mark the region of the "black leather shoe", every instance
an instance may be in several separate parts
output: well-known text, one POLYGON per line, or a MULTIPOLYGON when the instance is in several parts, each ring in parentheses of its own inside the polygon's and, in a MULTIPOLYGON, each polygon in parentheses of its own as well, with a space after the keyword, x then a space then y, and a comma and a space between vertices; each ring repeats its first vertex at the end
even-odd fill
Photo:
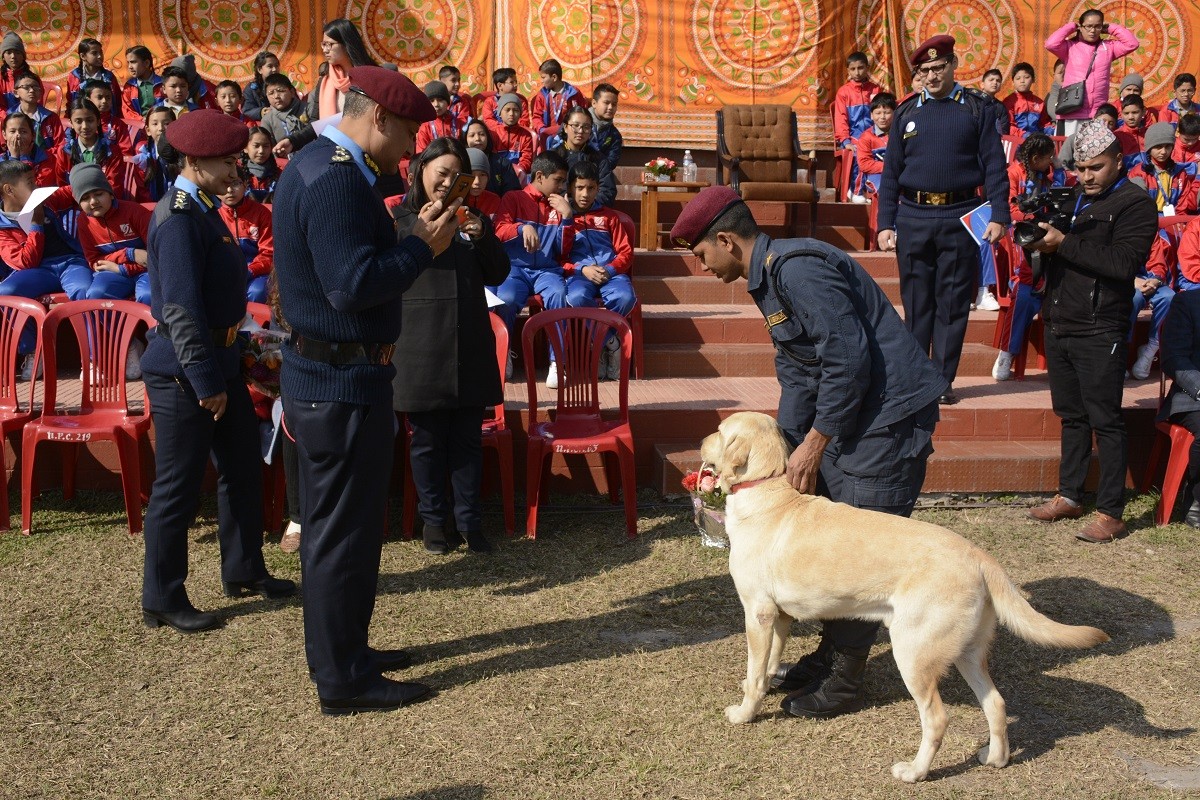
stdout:
POLYGON ((294 595, 297 589, 296 585, 292 580, 274 578, 269 576, 249 581, 232 581, 222 582, 225 595, 233 598, 256 595, 261 595, 269 599, 276 599, 288 597, 294 595))
POLYGON ((378 682, 357 696, 343 699, 319 699, 322 713, 328 715, 342 715, 376 711, 391 711, 433 695, 433 690, 428 686, 418 683, 397 682, 381 677, 378 682))
POLYGON ((174 612, 165 612, 143 609, 143 621, 147 628, 156 628, 166 625, 182 633, 194 633, 213 629, 221 626, 221 619, 215 614, 204 612, 193 608, 174 612))
POLYGON ((788 695, 781 704, 784 711, 793 716, 821 719, 831 718, 860 710, 864 704, 863 682, 869 649, 835 649, 830 675, 814 690, 805 694, 802 690, 788 695))
POLYGON ((466 542, 469 550, 475 553, 481 553, 488 554, 493 552, 494 547, 481 531, 468 531, 466 534, 466 542))
POLYGON ((1200 501, 1194 501, 1187 512, 1184 519, 1185 524, 1195 529, 1200 529, 1200 501))
POLYGON ((426 550, 432 553, 443 555, 450 553, 463 543, 462 537, 454 530, 447 532, 443 526, 425 524, 422 531, 423 544, 426 550))
POLYGON ((387 672, 409 668, 414 660, 411 653, 402 649, 389 649, 381 650, 370 648, 370 654, 373 664, 382 672, 387 672))
POLYGON ((938 401, 939 405, 952 405, 957 403, 958 399, 955 393, 951 390, 950 390, 939 396, 938 401))
POLYGON ((789 669, 780 668, 771 681, 771 689, 790 693, 797 692, 802 694, 814 691, 831 673, 834 651, 832 642, 823 638, 815 651, 804 656, 789 669))

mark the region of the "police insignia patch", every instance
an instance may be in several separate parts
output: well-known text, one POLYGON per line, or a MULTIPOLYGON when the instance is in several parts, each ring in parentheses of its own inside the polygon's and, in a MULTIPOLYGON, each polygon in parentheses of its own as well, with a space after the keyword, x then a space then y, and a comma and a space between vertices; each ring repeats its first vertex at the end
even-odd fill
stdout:
POLYGON ((331 163, 349 163, 353 162, 353 157, 348 150, 341 146, 336 146, 333 155, 331 159, 331 163))
POLYGON ((779 311, 768 316, 766 320, 768 328, 769 328, 787 321, 788 317, 786 313, 782 311, 779 311))
POLYGON ((691 247, 690 243, 682 237, 676 237, 675 240, 677 244, 683 247, 687 248, 691 247))
POLYGON ((377 176, 381 174, 381 169, 377 163, 368 153, 364 152, 363 155, 364 161, 370 170, 377 176))
POLYGON ((190 202, 190 197, 187 192, 180 190, 176 190, 172 205, 172 211, 185 211, 189 208, 190 202))
POLYGON ((928 59, 933 59, 937 57, 938 53, 937 49, 932 47, 927 50, 926 55, 928 59))

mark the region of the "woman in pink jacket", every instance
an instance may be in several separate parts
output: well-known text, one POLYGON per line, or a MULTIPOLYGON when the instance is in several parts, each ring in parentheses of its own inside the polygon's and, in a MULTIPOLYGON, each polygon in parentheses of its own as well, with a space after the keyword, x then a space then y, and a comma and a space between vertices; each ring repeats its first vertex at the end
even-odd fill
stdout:
POLYGON ((1140 41, 1129 29, 1115 23, 1105 23, 1103 13, 1095 8, 1084 12, 1077 23, 1068 23, 1050 35, 1045 42, 1046 49, 1065 63, 1065 73, 1062 82, 1063 87, 1086 80, 1083 105, 1073 112, 1057 114, 1059 136, 1071 135, 1079 122, 1093 118, 1097 107, 1108 101, 1110 90, 1110 74, 1113 61, 1137 50, 1140 41))

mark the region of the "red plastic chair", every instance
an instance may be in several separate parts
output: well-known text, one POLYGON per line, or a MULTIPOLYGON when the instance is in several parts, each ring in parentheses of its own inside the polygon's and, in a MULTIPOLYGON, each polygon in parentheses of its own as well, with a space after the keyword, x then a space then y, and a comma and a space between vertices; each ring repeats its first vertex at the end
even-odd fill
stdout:
POLYGON ((148 395, 141 414, 131 414, 128 403, 125 371, 128 346, 140 323, 152 328, 156 323, 148 307, 131 301, 109 300, 83 300, 53 307, 46 316, 43 331, 45 365, 43 414, 26 425, 23 434, 22 494, 25 500, 22 516, 22 532, 27 535, 31 532, 31 507, 34 494, 33 478, 37 445, 45 440, 67 445, 63 458, 63 495, 68 500, 74 496, 77 449, 80 444, 99 439, 112 440, 117 447, 130 535, 142 531, 140 442, 148 437, 151 421, 148 395), (58 359, 56 349, 59 326, 69 320, 77 338, 83 370, 80 405, 77 411, 59 413, 57 407, 58 359))
POLYGON ((538 422, 536 374, 527 368, 530 417, 527 464, 527 534, 536 540, 538 506, 547 496, 543 471, 548 473, 553 454, 603 453, 610 498, 616 504, 618 482, 623 493, 628 538, 637 536, 636 480, 633 439, 630 426, 628 400, 629 365, 632 348, 632 335, 626 319, 605 309, 566 308, 541 312, 526 322, 522 335, 523 355, 526 364, 533 364, 535 339, 544 331, 557 366, 559 383, 556 412, 552 420, 538 422), (601 417, 597 371, 609 330, 615 330, 621 341, 621 368, 618 417, 610 421, 601 417))
POLYGON ((272 311, 270 306, 263 303, 247 302, 247 312, 259 326, 266 328, 270 326, 272 311))
MULTIPOLYGON (((0 448, 11 433, 20 430, 36 416, 33 406, 37 377, 28 382, 28 399, 22 404, 20 388, 17 379, 21 359, 18 350, 19 339, 28 324, 34 324, 36 332, 35 349, 33 353, 35 368, 33 375, 37 374, 36 366, 42 357, 42 327, 47 313, 40 303, 30 299, 0 295, 0 448)), ((10 530, 10 511, 8 501, 7 467, 0 463, 0 530, 10 530)))
POLYGON ((1005 134, 1001 136, 1002 149, 1006 159, 1006 163, 1011 164, 1015 159, 1017 150, 1022 142, 1023 138, 1015 135, 1005 134))
MULTIPOLYGON (((482 446, 497 450, 506 536, 513 537, 515 529, 515 507, 513 485, 513 455, 512 432, 506 425, 504 401, 493 408, 493 418, 484 420, 482 427, 482 446)), ((403 540, 412 540, 417 501, 411 467, 405 471, 404 501, 401 524, 403 540)), ((496 356, 499 368, 502 394, 505 386, 505 370, 509 344, 508 330, 503 320, 495 313, 490 312, 489 316, 496 343, 496 356)), ((405 435, 411 445, 411 430, 405 424, 405 435)))
MULTIPOLYGON (((1186 477, 1191 448, 1194 440, 1193 434, 1185 428, 1168 420, 1155 422, 1157 433, 1148 460, 1146 469, 1139 490, 1144 493, 1149 490, 1161 459, 1164 440, 1169 444, 1168 462, 1162 484, 1162 493, 1155 510, 1155 522, 1158 527, 1169 524, 1179 491, 1186 477)), ((1166 394, 1166 374, 1160 374, 1160 409, 1166 394)))
MULTIPOLYGON (((997 274, 997 300, 1000 306, 993 338, 993 347, 999 349, 1003 347, 1011 331, 1012 321, 1012 305, 1013 299, 1009 293, 1009 283, 1015 263, 1024 257, 1023 253, 1012 238, 1011 234, 1007 234, 993 245, 993 250, 997 274)), ((1036 353, 1038 369, 1045 370, 1047 366, 1044 341, 1044 328, 1039 314, 1030 324, 1028 331, 1028 341, 1025 348, 1015 355, 1011 368, 1013 377, 1017 380, 1023 380, 1027 366, 1028 345, 1033 344, 1036 353)))

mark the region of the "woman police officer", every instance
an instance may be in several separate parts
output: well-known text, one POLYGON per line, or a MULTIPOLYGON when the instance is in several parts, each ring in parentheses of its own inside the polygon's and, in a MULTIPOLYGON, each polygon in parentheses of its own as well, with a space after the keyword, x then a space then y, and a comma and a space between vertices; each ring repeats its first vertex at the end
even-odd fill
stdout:
POLYGON ((269 576, 262 555, 261 473, 257 423, 242 375, 236 333, 246 312, 244 256, 219 215, 215 198, 237 179, 237 157, 247 144, 248 130, 242 123, 216 110, 198 110, 183 116, 168 128, 163 156, 176 161, 180 171, 173 188, 156 206, 149 230, 149 266, 153 315, 159 325, 151 332, 142 367, 155 428, 157 472, 145 521, 145 563, 142 605, 146 626, 168 625, 182 632, 195 632, 219 626, 219 616, 195 609, 186 593, 188 530, 194 520, 208 456, 213 453, 218 473, 218 527, 224 592, 231 597, 256 593, 272 599, 295 593, 295 583, 269 576))

